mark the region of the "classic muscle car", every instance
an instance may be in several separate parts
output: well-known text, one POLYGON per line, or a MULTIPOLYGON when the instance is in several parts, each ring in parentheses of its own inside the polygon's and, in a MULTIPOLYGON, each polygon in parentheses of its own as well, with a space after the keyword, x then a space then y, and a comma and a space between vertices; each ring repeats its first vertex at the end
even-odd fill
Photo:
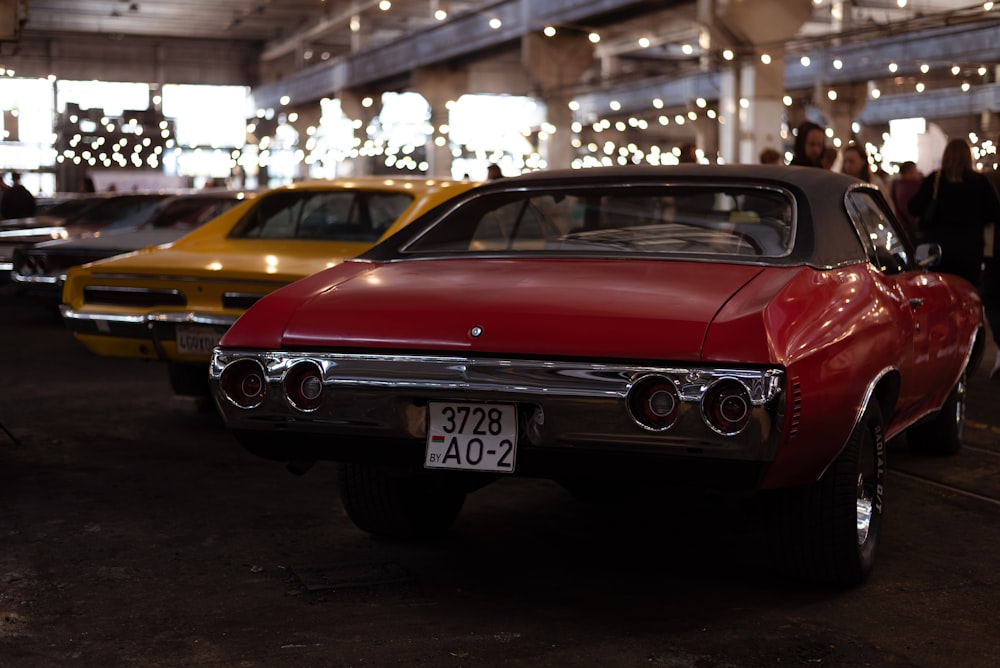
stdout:
POLYGON ((208 396, 208 365, 212 349, 225 329, 251 304, 270 291, 360 253, 456 193, 473 185, 469 182, 407 177, 363 177, 351 179, 305 182, 274 189, 236 207, 166 246, 145 249, 68 269, 63 294, 62 316, 74 334, 92 353, 108 356, 166 360, 173 391, 179 395, 208 396))
POLYGON ((14 249, 11 279, 18 287, 20 293, 30 296, 47 305, 59 305, 68 268, 144 248, 162 245, 173 241, 246 199, 246 192, 225 190, 206 190, 180 194, 165 199, 147 214, 146 219, 134 227, 101 231, 79 238, 50 240, 14 249))
POLYGON ((84 195, 75 200, 71 200, 45 214, 19 219, 9 219, 0 223, 0 284, 10 281, 15 250, 51 240, 64 240, 88 237, 103 231, 121 230, 136 226, 146 219, 157 205, 174 193, 158 192, 151 193, 109 194, 105 193, 84 195))
POLYGON ((860 584, 872 568, 884 517, 886 441, 905 432, 913 449, 948 454, 961 447, 967 372, 978 364, 983 344, 983 310, 975 288, 961 278, 933 271, 941 250, 935 246, 912 247, 878 190, 857 179, 815 168, 695 165, 658 168, 617 168, 541 173, 490 182, 466 193, 360 256, 274 292, 251 307, 222 338, 209 370, 216 401, 228 426, 251 452, 304 470, 319 459, 339 462, 341 499, 354 524, 374 534, 403 538, 441 532, 453 524, 467 493, 502 475, 554 478, 572 490, 624 484, 701 485, 753 494, 768 515, 765 525, 783 574, 842 585, 860 584))

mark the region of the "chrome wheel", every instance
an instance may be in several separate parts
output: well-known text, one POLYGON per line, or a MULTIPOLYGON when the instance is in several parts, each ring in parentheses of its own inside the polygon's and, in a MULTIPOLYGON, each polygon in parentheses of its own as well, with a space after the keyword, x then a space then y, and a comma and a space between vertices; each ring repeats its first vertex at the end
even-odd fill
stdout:
POLYGON ((966 406, 967 394, 967 380, 966 375, 964 372, 953 391, 954 393, 954 406, 955 432, 959 441, 964 441, 964 430, 966 406))

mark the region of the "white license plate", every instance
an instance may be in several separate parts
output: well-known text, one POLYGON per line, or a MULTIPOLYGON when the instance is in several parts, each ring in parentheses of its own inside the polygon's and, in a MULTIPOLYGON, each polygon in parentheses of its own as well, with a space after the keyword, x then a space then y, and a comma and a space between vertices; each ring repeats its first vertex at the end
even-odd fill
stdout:
POLYGON ((213 350, 217 345, 222 336, 212 326, 178 325, 176 329, 175 338, 178 353, 183 354, 211 355, 213 350))
POLYGON ((517 422, 515 406, 510 404, 449 403, 430 403, 428 409, 428 426, 425 468, 454 469, 499 472, 513 472, 516 452, 517 422))

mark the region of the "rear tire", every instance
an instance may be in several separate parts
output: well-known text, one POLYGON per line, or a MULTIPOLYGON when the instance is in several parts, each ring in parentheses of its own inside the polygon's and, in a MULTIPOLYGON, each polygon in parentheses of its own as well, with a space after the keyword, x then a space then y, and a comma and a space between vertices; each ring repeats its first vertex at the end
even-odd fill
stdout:
POLYGON ((402 539, 426 538, 441 535, 450 528, 463 506, 466 494, 463 489, 436 475, 420 472, 409 474, 393 474, 379 466, 361 463, 340 463, 338 471, 341 499, 347 515, 357 527, 378 537, 402 539))
POLYGON ((907 441, 910 450, 915 453, 929 455, 949 456, 957 454, 961 448, 964 436, 964 428, 967 393, 967 375, 963 373, 940 410, 931 420, 911 427, 907 432, 907 441))
POLYGON ((858 585, 866 579, 873 565, 881 532, 885 483, 885 449, 883 420, 879 406, 873 402, 865 411, 842 452, 819 481, 811 485, 776 492, 771 500, 777 504, 772 509, 772 528, 777 533, 771 545, 776 548, 775 561, 782 573, 796 578, 839 587, 858 585))

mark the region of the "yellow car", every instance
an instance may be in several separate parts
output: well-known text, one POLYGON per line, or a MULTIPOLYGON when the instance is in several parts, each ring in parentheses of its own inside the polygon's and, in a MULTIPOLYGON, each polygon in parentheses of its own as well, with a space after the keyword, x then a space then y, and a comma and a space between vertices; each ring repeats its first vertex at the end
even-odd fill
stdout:
POLYGON ((349 179, 305 182, 268 191, 238 206, 170 244, 145 249, 72 268, 67 275, 60 311, 72 332, 91 352, 104 356, 167 360, 172 388, 179 395, 207 396, 208 365, 212 351, 223 333, 254 302, 275 289, 357 255, 451 197, 473 186, 473 182, 409 177, 360 177, 349 179))

